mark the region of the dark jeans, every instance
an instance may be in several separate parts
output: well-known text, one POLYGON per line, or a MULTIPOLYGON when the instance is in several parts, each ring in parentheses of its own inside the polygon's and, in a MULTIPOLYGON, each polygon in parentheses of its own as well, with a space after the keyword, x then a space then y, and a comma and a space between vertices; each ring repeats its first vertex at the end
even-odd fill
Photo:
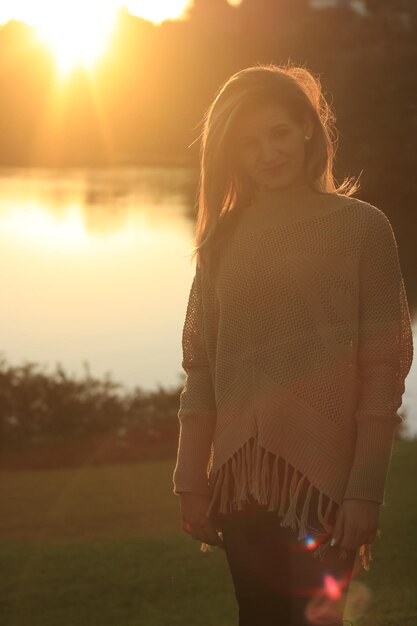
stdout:
MULTIPOLYGON (((239 609, 239 626, 312 626, 319 623, 328 626, 341 626, 347 591, 355 563, 356 550, 346 550, 347 558, 339 559, 339 546, 329 547, 322 561, 313 555, 306 542, 297 540, 296 530, 280 527, 280 519, 276 513, 267 512, 266 507, 254 504, 250 509, 219 516, 219 526, 222 531, 226 555, 234 586, 239 609)), ((310 524, 312 528, 321 530, 319 523, 316 519, 310 524)))

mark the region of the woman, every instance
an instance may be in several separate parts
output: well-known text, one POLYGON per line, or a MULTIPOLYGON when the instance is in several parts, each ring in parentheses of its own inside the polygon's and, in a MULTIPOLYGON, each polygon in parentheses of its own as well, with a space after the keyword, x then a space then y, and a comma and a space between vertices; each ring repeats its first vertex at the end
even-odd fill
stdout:
POLYGON ((201 549, 216 545, 225 550, 238 602, 240 626, 320 624, 318 615, 327 612, 327 624, 341 625, 347 588, 357 562, 368 570, 373 540, 377 537, 379 509, 384 503, 386 481, 404 388, 413 353, 410 318, 394 234, 386 215, 376 207, 352 197, 359 185, 350 178, 337 185, 333 175, 335 145, 334 116, 322 93, 319 80, 303 67, 259 64, 235 73, 220 89, 204 118, 195 255, 197 260, 183 331, 183 367, 188 375, 180 399, 180 433, 173 491, 181 498, 183 530, 202 543, 201 549))

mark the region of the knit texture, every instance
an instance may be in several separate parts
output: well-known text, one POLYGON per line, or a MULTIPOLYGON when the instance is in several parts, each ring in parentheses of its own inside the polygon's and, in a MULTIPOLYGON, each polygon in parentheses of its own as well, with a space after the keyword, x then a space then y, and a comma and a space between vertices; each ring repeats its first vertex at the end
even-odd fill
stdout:
MULTIPOLYGON (((180 399, 179 417, 180 431, 176 464, 173 477, 174 493, 189 492, 212 494, 208 515, 242 509, 253 499, 280 515, 282 526, 292 526, 302 541, 310 531, 306 522, 313 489, 318 497, 318 518, 331 534, 330 510, 349 498, 370 500, 385 506, 385 487, 396 429, 403 419, 397 412, 401 406, 404 384, 413 359, 411 322, 394 233, 386 215, 374 205, 339 194, 319 194, 304 186, 292 191, 257 191, 252 203, 241 209, 236 227, 224 248, 215 282, 198 265, 191 286, 182 336, 183 357, 182 366, 187 375, 180 399), (294 470, 290 481, 278 480, 278 458, 294 470), (301 492, 303 498, 301 515, 296 514, 301 492), (277 459, 272 471, 267 452, 277 459), (323 496, 329 501, 325 511, 321 509, 323 496)), ((369 544, 359 547, 363 566, 368 570, 371 557, 369 544)), ((327 550, 330 537, 315 550, 320 557, 327 550)))

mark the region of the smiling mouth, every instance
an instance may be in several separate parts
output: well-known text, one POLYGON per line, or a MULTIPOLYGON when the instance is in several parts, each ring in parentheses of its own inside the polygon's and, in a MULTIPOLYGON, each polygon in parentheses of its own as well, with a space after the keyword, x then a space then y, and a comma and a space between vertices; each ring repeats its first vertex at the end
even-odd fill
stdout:
POLYGON ((269 168, 266 168, 262 169, 263 172, 268 173, 273 173, 271 174, 278 173, 282 169, 286 162, 282 162, 282 163, 276 165, 269 168))

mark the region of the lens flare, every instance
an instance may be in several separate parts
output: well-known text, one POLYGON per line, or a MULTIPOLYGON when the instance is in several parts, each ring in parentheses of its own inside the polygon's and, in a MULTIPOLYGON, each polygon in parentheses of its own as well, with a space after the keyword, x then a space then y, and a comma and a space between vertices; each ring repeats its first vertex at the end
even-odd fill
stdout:
POLYGON ((348 591, 345 612, 345 617, 351 620, 355 620, 364 615, 370 604, 372 595, 370 590, 367 585, 359 581, 351 581, 348 591))
POLYGON ((309 535, 304 540, 306 546, 308 550, 313 550, 318 546, 318 542, 313 536, 309 535))
POLYGON ((329 575, 325 575, 324 580, 324 588, 326 593, 331 599, 336 600, 341 597, 341 593, 340 584, 333 576, 329 575))
POLYGON ((313 598, 312 598, 305 608, 305 617, 308 624, 312 626, 333 626, 333 624, 338 623, 342 620, 343 614, 342 605, 340 601, 334 601, 327 596, 322 594, 313 598))

